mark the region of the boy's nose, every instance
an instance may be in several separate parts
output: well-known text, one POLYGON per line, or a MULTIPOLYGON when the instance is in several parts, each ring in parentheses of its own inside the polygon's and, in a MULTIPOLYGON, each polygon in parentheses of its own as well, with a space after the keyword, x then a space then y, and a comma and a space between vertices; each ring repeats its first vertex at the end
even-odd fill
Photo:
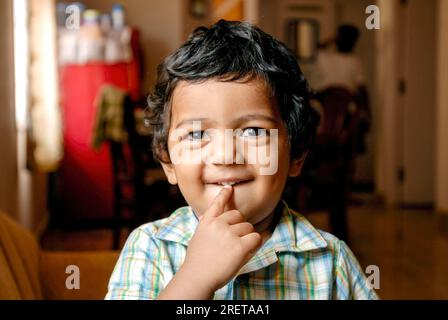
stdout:
POLYGON ((206 153, 206 162, 211 164, 220 165, 228 165, 238 163, 243 163, 244 161, 241 153, 241 149, 236 140, 233 130, 227 129, 225 131, 215 135, 212 140, 207 147, 209 147, 206 153))

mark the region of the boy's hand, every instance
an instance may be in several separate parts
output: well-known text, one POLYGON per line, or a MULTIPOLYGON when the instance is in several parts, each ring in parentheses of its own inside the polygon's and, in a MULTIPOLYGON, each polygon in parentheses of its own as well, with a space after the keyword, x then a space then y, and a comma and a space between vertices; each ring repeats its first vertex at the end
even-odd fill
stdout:
POLYGON ((222 188, 207 211, 200 217, 200 221, 195 233, 190 242, 184 264, 182 266, 182 271, 191 275, 195 280, 191 286, 202 285, 204 289, 213 292, 217 290, 223 286, 234 277, 239 270, 253 255, 261 245, 261 237, 259 233, 255 232, 252 224, 245 221, 243 214, 236 210, 224 211, 225 206, 231 197, 233 189, 230 185, 222 188))

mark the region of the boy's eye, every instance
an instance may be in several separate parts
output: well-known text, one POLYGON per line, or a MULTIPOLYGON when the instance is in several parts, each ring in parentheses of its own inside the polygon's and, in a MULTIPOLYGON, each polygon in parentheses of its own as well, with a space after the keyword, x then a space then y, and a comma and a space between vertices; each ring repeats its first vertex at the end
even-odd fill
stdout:
POLYGON ((243 130, 242 136, 245 137, 256 137, 267 136, 268 134, 267 130, 262 128, 254 127, 248 127, 243 130))
POLYGON ((190 140, 200 140, 204 139, 207 135, 205 131, 201 130, 203 131, 193 131, 188 133, 186 137, 190 140))

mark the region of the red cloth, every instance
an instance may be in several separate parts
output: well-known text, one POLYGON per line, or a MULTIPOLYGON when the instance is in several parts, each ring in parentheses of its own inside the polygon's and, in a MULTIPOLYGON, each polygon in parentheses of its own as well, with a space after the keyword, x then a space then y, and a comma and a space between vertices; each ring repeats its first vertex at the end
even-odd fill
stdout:
POLYGON ((93 129, 96 109, 94 103, 100 88, 103 84, 113 84, 129 92, 132 97, 138 99, 140 92, 140 62, 136 58, 130 63, 121 63, 110 65, 99 63, 93 63, 85 65, 69 65, 61 68, 61 90, 63 121, 64 158, 59 171, 57 183, 58 193, 62 212, 58 213, 70 219, 97 218, 111 218, 113 211, 113 191, 111 158, 108 145, 104 143, 99 151, 95 151, 90 145, 93 129))

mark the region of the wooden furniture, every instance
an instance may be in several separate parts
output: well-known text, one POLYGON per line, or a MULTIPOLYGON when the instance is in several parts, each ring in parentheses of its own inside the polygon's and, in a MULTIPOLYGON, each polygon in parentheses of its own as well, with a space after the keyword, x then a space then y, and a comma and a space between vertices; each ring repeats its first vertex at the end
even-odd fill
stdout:
POLYGON ((347 222, 347 208, 348 192, 353 173, 355 153, 355 141, 357 126, 357 107, 354 95, 346 89, 339 87, 332 87, 316 94, 317 109, 321 116, 315 143, 312 147, 306 160, 300 178, 290 181, 290 197, 292 191, 293 203, 299 211, 305 213, 318 210, 328 210, 331 231, 342 240, 349 241, 347 222))
POLYGON ((70 299, 89 299, 102 300, 106 296, 108 283, 119 254, 119 251, 88 251, 80 252, 42 251, 34 236, 11 219, 5 214, 0 211, 0 300, 21 299, 59 299, 63 300, 70 299), (68 265, 79 267, 80 283, 79 289, 69 290, 66 285, 66 279, 74 272, 66 273, 68 265))

